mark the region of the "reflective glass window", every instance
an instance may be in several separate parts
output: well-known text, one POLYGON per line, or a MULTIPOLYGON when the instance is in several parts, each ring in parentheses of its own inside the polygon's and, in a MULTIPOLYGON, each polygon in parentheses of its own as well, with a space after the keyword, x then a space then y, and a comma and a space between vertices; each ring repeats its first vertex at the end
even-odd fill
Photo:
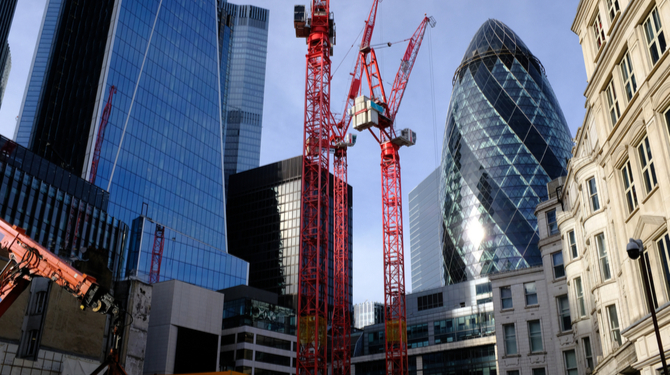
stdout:
POLYGON ((624 86, 628 102, 637 91, 637 84, 630 57, 630 53, 626 51, 626 53, 622 59, 620 65, 624 86))
POLYGON ((628 214, 632 213, 638 206, 638 201, 636 192, 634 182, 630 161, 627 161, 621 169, 625 200, 627 204, 628 214))
POLYGON ((648 137, 645 137, 642 141, 637 147, 638 151, 640 166, 641 169, 646 193, 649 193, 657 184, 657 179, 651 151, 650 148, 648 137))
POLYGON ((606 95, 609 113, 612 126, 615 126, 617 122, 621 115, 618 101, 618 97, 614 85, 614 81, 615 80, 611 79, 606 89, 606 95))
POLYGON ((512 355, 517 354, 517 348, 515 328, 514 324, 507 324, 503 326, 503 330, 505 346, 505 355, 512 355))
POLYGON ((578 308, 579 316, 583 317, 587 314, 586 313, 583 288, 581 276, 574 279, 575 287, 575 292, 578 308))
POLYGON ((526 302, 526 306, 538 305, 538 300, 536 287, 536 283, 534 282, 530 282, 528 283, 524 283, 525 298, 526 302))
POLYGON ((609 261, 608 254, 604 233, 599 233, 601 234, 596 235, 596 240, 598 249, 599 263, 601 276, 601 280, 604 281, 611 279, 611 273, 609 261))
POLYGON ((596 17, 593 22, 592 26, 595 39, 596 46, 598 51, 601 48, 605 41, 605 37, 604 28, 599 14, 597 14, 596 17))
POLYGON ((648 50, 654 66, 657 63, 661 55, 666 51, 666 42, 659 15, 658 10, 655 6, 643 24, 644 31, 648 50))

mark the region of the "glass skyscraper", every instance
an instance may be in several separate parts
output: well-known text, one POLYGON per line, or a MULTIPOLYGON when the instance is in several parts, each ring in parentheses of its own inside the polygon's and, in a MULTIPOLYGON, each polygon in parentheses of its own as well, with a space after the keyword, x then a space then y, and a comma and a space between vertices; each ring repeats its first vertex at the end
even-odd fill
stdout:
POLYGON ((229 175, 259 167, 266 63, 269 14, 269 10, 249 5, 236 5, 224 1, 221 5, 221 17, 222 27, 220 32, 221 58, 222 86, 222 98, 223 118, 225 129, 225 149, 224 164, 225 184, 227 189, 229 175))
POLYGON ((220 289, 246 283, 248 264, 227 253, 226 242, 224 172, 224 132, 222 94, 225 71, 221 71, 221 33, 227 20, 222 15, 223 1, 211 0, 194 2, 119 0, 82 1, 64 0, 49 0, 44 20, 16 135, 17 141, 42 156, 81 176, 89 178, 102 113, 112 85, 117 88, 101 148, 95 184, 109 191, 109 213, 132 226, 126 270, 127 274, 147 280, 156 225, 164 226, 165 234, 161 280, 174 278, 212 289, 220 289))
POLYGON ((439 189, 441 173, 441 168, 438 167, 425 179, 409 192, 410 234, 410 242, 412 293, 443 286, 445 285, 445 277, 442 265, 444 261, 442 255, 442 217, 439 202, 439 189))
POLYGON ((546 183, 566 173, 566 164, 571 155, 572 143, 569 128, 540 62, 516 34, 499 20, 488 20, 476 32, 454 76, 453 88, 444 136, 440 191, 443 225, 443 242, 444 270, 449 284, 501 271, 541 265, 541 256, 538 247, 537 219, 534 215, 535 208, 540 201, 547 198, 546 183))
POLYGON ((0 4, 0 106, 1 106, 8 79, 9 73, 11 69, 11 59, 10 48, 8 42, 8 37, 18 0, 3 0, 0 4))

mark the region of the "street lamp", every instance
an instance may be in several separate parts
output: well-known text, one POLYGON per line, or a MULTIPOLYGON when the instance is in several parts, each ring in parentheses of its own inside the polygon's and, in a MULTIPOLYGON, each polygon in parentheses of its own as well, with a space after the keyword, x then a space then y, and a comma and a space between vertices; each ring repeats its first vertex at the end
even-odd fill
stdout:
POLYGON ((640 258, 641 272, 642 272, 644 288, 652 318, 653 323, 659 349, 660 356, 664 372, 665 375, 669 375, 664 351, 659 329, 656 314, 655 307, 654 307, 651 293, 649 277, 647 270, 646 260, 644 256, 640 256, 644 248, 643 242, 639 239, 633 239, 631 238, 626 248, 629 257, 633 260, 640 258))

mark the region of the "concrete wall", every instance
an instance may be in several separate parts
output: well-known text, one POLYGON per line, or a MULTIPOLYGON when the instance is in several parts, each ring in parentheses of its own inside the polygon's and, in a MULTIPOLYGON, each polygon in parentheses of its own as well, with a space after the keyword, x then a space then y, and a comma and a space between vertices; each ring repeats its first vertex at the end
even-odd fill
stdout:
MULTIPOLYGON (((147 339, 146 357, 144 363, 144 374, 172 374, 174 368, 178 326, 216 335, 220 337, 223 312, 224 295, 220 293, 175 280, 153 284, 152 306, 147 339)), ((218 359, 217 366, 212 371, 218 371, 218 359)))

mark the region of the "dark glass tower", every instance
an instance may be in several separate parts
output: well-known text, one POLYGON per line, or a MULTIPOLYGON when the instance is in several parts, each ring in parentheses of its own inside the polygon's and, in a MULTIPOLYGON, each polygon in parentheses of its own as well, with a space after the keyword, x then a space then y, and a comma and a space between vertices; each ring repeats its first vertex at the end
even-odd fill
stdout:
MULTIPOLYGON (((280 305, 297 309, 300 217, 302 157, 299 156, 239 173, 230 177, 227 213, 229 236, 229 252, 249 262, 249 286, 279 294, 280 305)), ((333 237, 333 205, 332 200, 333 174, 330 178, 331 200, 329 220, 329 305, 332 312, 333 298, 333 265, 334 248, 333 237)), ((353 284, 351 268, 353 263, 352 250, 353 236, 352 189, 349 185, 349 232, 350 302, 352 297, 353 284)))
POLYGON ((572 143, 569 128, 540 62, 514 32, 499 20, 488 20, 482 25, 473 38, 454 76, 453 88, 444 137, 440 196, 442 200, 444 270, 446 282, 450 284, 501 271, 541 265, 541 257, 538 247, 537 219, 534 215, 535 208, 540 201, 547 198, 546 183, 565 174, 567 161, 571 156, 572 143))
POLYGON ((246 283, 248 264, 226 252, 225 201, 223 164, 224 148, 221 72, 219 31, 223 29, 221 14, 222 1, 105 0, 95 1, 49 0, 42 28, 17 131, 17 142, 27 146, 37 154, 85 178, 89 178, 101 118, 111 85, 117 88, 101 148, 95 184, 109 191, 109 213, 133 226, 126 265, 127 275, 148 279, 156 225, 166 228, 160 280, 177 279, 215 290, 246 283))

